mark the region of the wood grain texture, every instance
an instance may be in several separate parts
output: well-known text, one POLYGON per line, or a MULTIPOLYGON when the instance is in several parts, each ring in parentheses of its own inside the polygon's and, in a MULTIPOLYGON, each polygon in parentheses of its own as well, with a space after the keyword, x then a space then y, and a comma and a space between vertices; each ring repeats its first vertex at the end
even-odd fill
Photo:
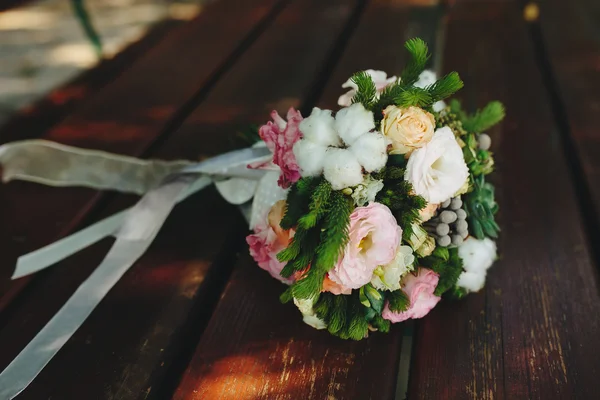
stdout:
MULTIPOLYGON (((42 138, 71 145, 139 156, 161 137, 174 129, 171 125, 185 114, 184 108, 195 97, 207 90, 217 76, 228 68, 235 55, 239 55, 252 40, 253 29, 261 24, 277 4, 286 4, 275 0, 262 0, 250 3, 239 0, 222 0, 206 8, 198 18, 173 32, 122 74, 111 84, 103 88, 78 108, 76 112, 44 134, 42 138), (216 41, 212 35, 219 30, 223 32, 216 41)), ((18 182, 0 186, 0 217, 3 222, 0 228, 0 251, 2 258, 0 269, 0 310, 4 309, 29 281, 28 277, 12 282, 8 280, 13 270, 17 257, 50 243, 74 230, 105 195, 92 190, 80 188, 63 188, 59 190, 41 185, 18 182)), ((28 138, 23 131, 21 139, 28 138)))
MULTIPOLYGON (((213 189, 189 199, 176 209, 152 247, 118 283, 73 337, 23 394, 23 398, 84 398, 92 392, 104 399, 169 398, 171 385, 186 364, 232 266, 247 229, 237 210, 224 202, 213 189), (82 364, 80 360, 94 360, 82 364)), ((295 104, 293 98, 309 91, 315 75, 329 53, 330 48, 356 3, 348 1, 333 2, 325 8, 316 2, 296 1, 275 18, 272 24, 203 100, 201 106, 189 116, 180 128, 169 136, 151 156, 162 158, 191 158, 208 156, 227 150, 236 128, 258 118, 263 121, 274 101, 286 108, 295 104), (307 32, 307 20, 320 22, 322 28, 307 32), (256 79, 258 70, 261 76, 275 79, 279 84, 269 84, 268 80, 256 79), (290 64, 291 57, 298 57, 298 61, 290 64)), ((2 366, 6 365, 42 326, 100 261, 110 242, 106 241, 77 255, 48 271, 11 310, 9 322, 0 333, 0 341, 9 349, 0 355, 2 366)), ((120 196, 101 213, 107 215, 124 207, 133 199, 129 196, 120 196)))
MULTIPOLYGON (((394 397, 402 332, 401 326, 388 335, 376 334, 361 342, 343 341, 323 331, 317 331, 302 322, 300 314, 292 304, 282 305, 277 300, 284 287, 257 267, 254 261, 246 254, 238 261, 227 288, 202 337, 191 362, 175 395, 176 399, 319 399, 325 398, 346 399, 389 399, 394 397)), ((393 72, 402 68, 405 55, 393 44, 373 46, 374 37, 408 34, 404 29, 408 24, 412 9, 391 1, 373 1, 368 4, 324 88, 318 105, 335 109, 338 96, 343 92, 340 85, 354 72, 371 66, 393 72)), ((302 56, 298 53, 293 60, 303 63, 302 56)), ((297 96, 297 100, 300 104, 303 96, 297 96)), ((298 74, 309 74, 305 69, 298 74)))
POLYGON ((110 83, 118 76, 163 39, 167 34, 184 23, 179 20, 166 19, 152 26, 146 34, 138 40, 128 46, 111 58, 102 60, 99 64, 90 69, 83 72, 68 82, 54 89, 34 103, 19 110, 8 120, 0 126, 0 143, 41 136, 53 126, 74 112, 103 87, 110 83))
POLYGON ((587 242, 555 121, 534 58, 533 47, 519 8, 514 4, 477 4, 473 2, 451 8, 448 14, 444 70, 458 70, 466 83, 459 96, 470 109, 493 99, 503 100, 507 108, 507 119, 492 133, 498 168, 494 180, 501 209, 500 224, 503 229, 499 243, 500 259, 490 271, 486 288, 460 302, 443 302, 417 325, 409 399, 596 399, 595 381, 600 369, 600 345, 598 341, 600 304, 595 266, 591 261, 587 242))
MULTIPOLYGON (((600 135, 597 130, 600 125, 600 99, 598 95, 600 91, 600 69, 598 61, 600 54, 600 5, 597 1, 579 0, 564 2, 557 0, 545 0, 539 4, 540 10, 539 19, 531 24, 531 29, 534 34, 545 62, 545 77, 552 89, 558 116, 564 137, 563 142, 569 153, 571 164, 576 168, 579 190, 583 211, 588 222, 588 230, 597 242, 600 238, 600 135)), ((596 258, 600 257, 600 251, 596 251, 596 258)))

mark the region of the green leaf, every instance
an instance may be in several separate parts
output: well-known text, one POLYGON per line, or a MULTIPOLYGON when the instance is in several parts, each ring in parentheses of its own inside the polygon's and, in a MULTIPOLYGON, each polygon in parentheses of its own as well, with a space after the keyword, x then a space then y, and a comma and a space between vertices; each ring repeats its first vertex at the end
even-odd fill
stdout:
POLYGON ((448 261, 450 256, 449 253, 449 249, 446 247, 437 246, 434 250, 432 254, 433 255, 445 261, 448 261))
POLYGON ((364 286, 360 288, 359 293, 359 297, 361 304, 362 304, 366 307, 371 307, 371 304, 365 293, 364 286))
POLYGON ((370 307, 375 310, 379 314, 381 314, 383 309, 385 300, 383 295, 375 288, 370 284, 363 286, 365 294, 370 304, 370 307))

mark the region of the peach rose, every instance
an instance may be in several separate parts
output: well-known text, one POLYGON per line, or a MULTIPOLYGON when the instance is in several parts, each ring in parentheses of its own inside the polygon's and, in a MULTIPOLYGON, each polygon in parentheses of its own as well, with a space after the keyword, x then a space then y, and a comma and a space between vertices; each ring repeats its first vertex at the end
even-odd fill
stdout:
POLYGON ((418 107, 400 108, 396 106, 389 106, 383 111, 384 117, 381 124, 381 130, 384 135, 391 140, 392 146, 391 154, 408 154, 415 149, 423 146, 431 140, 435 130, 435 120, 432 114, 418 107))

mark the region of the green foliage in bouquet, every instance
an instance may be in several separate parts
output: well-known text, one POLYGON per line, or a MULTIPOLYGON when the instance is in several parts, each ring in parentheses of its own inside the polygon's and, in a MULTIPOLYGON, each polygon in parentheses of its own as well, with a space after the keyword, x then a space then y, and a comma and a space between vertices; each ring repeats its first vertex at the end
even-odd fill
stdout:
POLYGON ((413 188, 410 182, 404 180, 405 167, 397 166, 403 162, 399 159, 405 160, 403 156, 389 156, 388 166, 384 170, 378 174, 378 178, 383 179, 384 184, 384 188, 377 194, 376 201, 387 206, 389 208, 403 230, 403 238, 408 239, 413 233, 412 224, 420 220, 419 211, 426 207, 427 203, 423 197, 413 193, 413 188))
POLYGON ((465 206, 468 216, 468 220, 471 234, 480 240, 486 237, 497 238, 500 229, 494 218, 499 209, 494 197, 494 187, 485 181, 485 176, 493 171, 493 155, 489 150, 481 149, 478 142, 481 132, 490 128, 501 121, 505 115, 505 110, 503 104, 497 101, 490 102, 482 109, 471 115, 463 111, 461 104, 458 100, 453 99, 448 107, 436 116, 437 126, 449 126, 463 143, 463 153, 471 174, 470 180, 471 184, 471 191, 464 196, 465 206))
POLYGON ((473 186, 472 191, 465 196, 465 202, 469 225, 471 232, 477 239, 482 239, 486 236, 497 239, 500 228, 495 221, 494 217, 499 208, 495 201, 494 190, 494 186, 484 180, 484 176, 482 175, 473 179, 473 186))
MULTIPOLYGON (((359 291, 354 290, 349 296, 341 295, 337 296, 327 292, 321 294, 314 306, 314 310, 318 317, 326 323, 329 332, 343 339, 361 340, 366 336, 368 329, 367 313, 369 309, 361 303, 359 291)), ((383 307, 383 302, 380 306, 383 307)))
MULTIPOLYGON (((283 229, 296 229, 290 244, 277 255, 278 260, 285 263, 280 275, 285 278, 295 277, 295 281, 279 298, 284 303, 293 300, 300 308, 312 305, 312 311, 326 326, 330 333, 344 339, 361 340, 373 328, 383 332, 389 332, 391 322, 381 317, 385 307, 396 314, 406 311, 411 307, 409 295, 402 288, 390 291, 375 280, 345 295, 322 291, 324 280, 343 254, 349 239, 349 222, 356 203, 362 205, 362 186, 333 190, 331 183, 322 177, 303 177, 292 185, 288 193, 285 212, 280 224, 283 229)), ((410 57, 398 80, 379 92, 368 72, 359 72, 351 78, 357 89, 351 101, 360 104, 373 113, 375 125, 380 126, 384 111, 390 104, 401 108, 419 107, 434 114, 436 128, 448 126, 454 133, 470 172, 467 193, 463 189, 447 202, 463 202, 451 212, 465 225, 465 211, 469 229, 464 231, 463 240, 469 233, 478 239, 498 237, 499 228, 494 219, 498 209, 494 196, 494 187, 484 179, 494 168, 493 155, 489 150, 490 137, 482 133, 504 118, 504 108, 500 102, 491 102, 473 114, 465 112, 458 101, 452 100, 446 108, 439 112, 433 112, 433 104, 450 96, 463 87, 463 83, 457 73, 452 72, 424 88, 415 86, 430 57, 427 45, 420 39, 411 39, 404 45, 410 57)), ((467 294, 467 290, 456 285, 463 271, 463 262, 459 255, 458 247, 462 241, 448 245, 436 244, 436 232, 423 228, 421 212, 428 205, 424 197, 414 194, 413 185, 405 178, 407 155, 389 154, 384 169, 368 174, 368 182, 378 188, 375 201, 389 208, 403 232, 402 241, 413 248, 414 261, 406 261, 404 277, 411 273, 418 274, 420 268, 429 269, 439 276, 433 295, 460 298, 467 294)), ((453 224, 442 220, 445 225, 448 231, 453 224)), ((379 266, 376 271, 381 270, 386 266, 379 266)))
POLYGON ((423 71, 430 56, 427 44, 419 38, 407 40, 405 47, 410 56, 409 61, 400 78, 397 82, 385 88, 378 98, 375 85, 371 77, 366 72, 362 71, 353 76, 352 80, 357 86, 357 92, 353 99, 353 103, 360 103, 368 110, 373 111, 376 124, 380 123, 383 117, 383 110, 390 105, 395 105, 401 107, 415 106, 430 109, 433 104, 450 96, 463 87, 463 83, 458 74, 453 72, 441 78, 433 84, 423 88, 413 86, 423 71))
MULTIPOLYGON (((310 265, 310 269, 289 288, 293 297, 301 299, 315 298, 321 291, 323 280, 326 274, 336 263, 343 251, 348 239, 349 218, 354 208, 352 199, 339 191, 333 191, 329 182, 322 178, 303 178, 294 184, 289 193, 286 211, 280 224, 283 229, 289 229, 296 226, 296 232, 289 246, 277 255, 279 260, 287 263, 281 272, 281 276, 288 278, 296 272, 302 272, 310 265)), ((286 300, 286 294, 281 300, 286 300)))
POLYGON ((439 281, 434 293, 437 296, 441 296, 449 290, 455 287, 459 277, 463 270, 462 267, 463 263, 458 253, 458 248, 437 247, 430 256, 420 259, 420 265, 428 268, 439 274, 439 281))
POLYGON ((388 296, 389 306, 390 310, 394 312, 401 312, 405 311, 409 308, 410 304, 410 300, 406 294, 403 290, 395 290, 397 291, 390 292, 388 296))

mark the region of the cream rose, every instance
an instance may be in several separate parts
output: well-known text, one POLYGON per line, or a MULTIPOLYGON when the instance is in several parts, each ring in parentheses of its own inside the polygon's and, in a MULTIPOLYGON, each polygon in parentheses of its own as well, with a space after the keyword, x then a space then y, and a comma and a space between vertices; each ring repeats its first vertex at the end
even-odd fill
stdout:
POLYGON ((420 108, 412 106, 407 108, 401 108, 394 106, 388 106, 384 111, 384 117, 381 124, 382 133, 391 140, 392 146, 391 154, 406 154, 412 152, 414 149, 422 147, 432 139, 435 129, 435 120, 433 115, 420 108))

